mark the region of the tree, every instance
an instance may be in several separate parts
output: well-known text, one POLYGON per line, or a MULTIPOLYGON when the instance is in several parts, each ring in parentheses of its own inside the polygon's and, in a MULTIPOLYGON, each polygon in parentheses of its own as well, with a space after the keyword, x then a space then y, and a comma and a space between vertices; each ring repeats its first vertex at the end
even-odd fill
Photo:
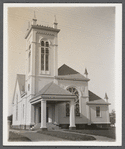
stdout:
POLYGON ((110 112, 112 113, 109 113, 110 119, 111 124, 115 126, 116 120, 116 113, 114 109, 110 112))
POLYGON ((11 115, 6 118, 10 121, 10 125, 12 125, 12 120, 13 116, 11 115))

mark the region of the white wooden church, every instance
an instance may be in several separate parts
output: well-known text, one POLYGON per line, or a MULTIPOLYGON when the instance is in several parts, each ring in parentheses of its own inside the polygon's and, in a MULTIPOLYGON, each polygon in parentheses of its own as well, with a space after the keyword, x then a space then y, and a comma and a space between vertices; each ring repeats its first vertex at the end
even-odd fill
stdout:
POLYGON ((37 24, 37 20, 35 16, 34 16, 25 36, 26 42, 26 74, 17 74, 17 78, 16 80, 12 106, 13 106, 13 119, 12 124, 13 128, 28 129, 36 126, 44 130, 48 130, 48 124, 50 124, 64 128, 74 129, 79 128, 83 128, 87 126, 107 126, 110 124, 109 117, 109 106, 107 94, 105 94, 105 99, 102 99, 88 89, 88 82, 89 82, 87 69, 85 69, 85 77, 76 71, 65 64, 58 68, 58 34, 60 31, 57 27, 58 24, 55 18, 54 22, 53 27, 42 26, 37 24))

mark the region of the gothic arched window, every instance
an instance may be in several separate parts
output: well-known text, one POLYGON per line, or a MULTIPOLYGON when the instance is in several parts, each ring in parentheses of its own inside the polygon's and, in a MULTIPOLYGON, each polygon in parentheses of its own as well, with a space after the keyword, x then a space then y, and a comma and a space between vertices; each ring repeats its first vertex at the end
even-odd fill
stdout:
MULTIPOLYGON (((77 96, 77 98, 75 102, 76 102, 75 109, 75 114, 76 116, 80 116, 79 109, 79 94, 76 88, 72 87, 69 87, 67 90, 73 94, 77 96)), ((66 105, 66 116, 69 116, 70 114, 70 106, 68 102, 66 105)))
POLYGON ((48 71, 49 69, 49 42, 47 41, 41 41, 41 70, 44 71, 48 71))
POLYGON ((44 46, 44 41, 41 41, 41 46, 44 46))

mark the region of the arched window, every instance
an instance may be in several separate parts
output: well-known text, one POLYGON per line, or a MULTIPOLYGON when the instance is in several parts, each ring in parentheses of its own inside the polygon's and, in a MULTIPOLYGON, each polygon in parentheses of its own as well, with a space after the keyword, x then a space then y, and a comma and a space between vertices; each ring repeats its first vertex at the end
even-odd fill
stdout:
POLYGON ((41 41, 41 46, 44 46, 44 41, 41 41))
MULTIPOLYGON (((75 109, 75 114, 76 116, 80 116, 79 109, 79 94, 76 88, 72 87, 69 87, 67 90, 73 94, 77 96, 77 98, 75 102, 76 102, 75 109)), ((66 116, 69 116, 70 114, 70 109, 69 111, 70 107, 68 102, 66 105, 66 116)))
POLYGON ((49 42, 46 42, 46 47, 49 47, 49 42))
POLYGON ((41 41, 41 70, 44 71, 48 71, 49 69, 49 42, 47 41, 41 41))

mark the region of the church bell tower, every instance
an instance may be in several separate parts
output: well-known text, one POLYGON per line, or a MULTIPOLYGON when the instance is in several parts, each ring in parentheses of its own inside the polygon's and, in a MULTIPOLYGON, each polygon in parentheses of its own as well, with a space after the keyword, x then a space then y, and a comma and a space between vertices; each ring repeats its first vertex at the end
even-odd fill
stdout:
POLYGON ((60 30, 57 27, 58 24, 56 20, 56 16, 53 25, 53 27, 51 27, 40 25, 37 24, 37 21, 36 16, 34 11, 34 16, 31 22, 28 26, 27 32, 25 37, 26 41, 26 89, 28 94, 32 97, 44 86, 50 81, 54 80, 54 77, 58 75, 58 64, 57 66, 58 60, 58 53, 58 34, 60 30))

